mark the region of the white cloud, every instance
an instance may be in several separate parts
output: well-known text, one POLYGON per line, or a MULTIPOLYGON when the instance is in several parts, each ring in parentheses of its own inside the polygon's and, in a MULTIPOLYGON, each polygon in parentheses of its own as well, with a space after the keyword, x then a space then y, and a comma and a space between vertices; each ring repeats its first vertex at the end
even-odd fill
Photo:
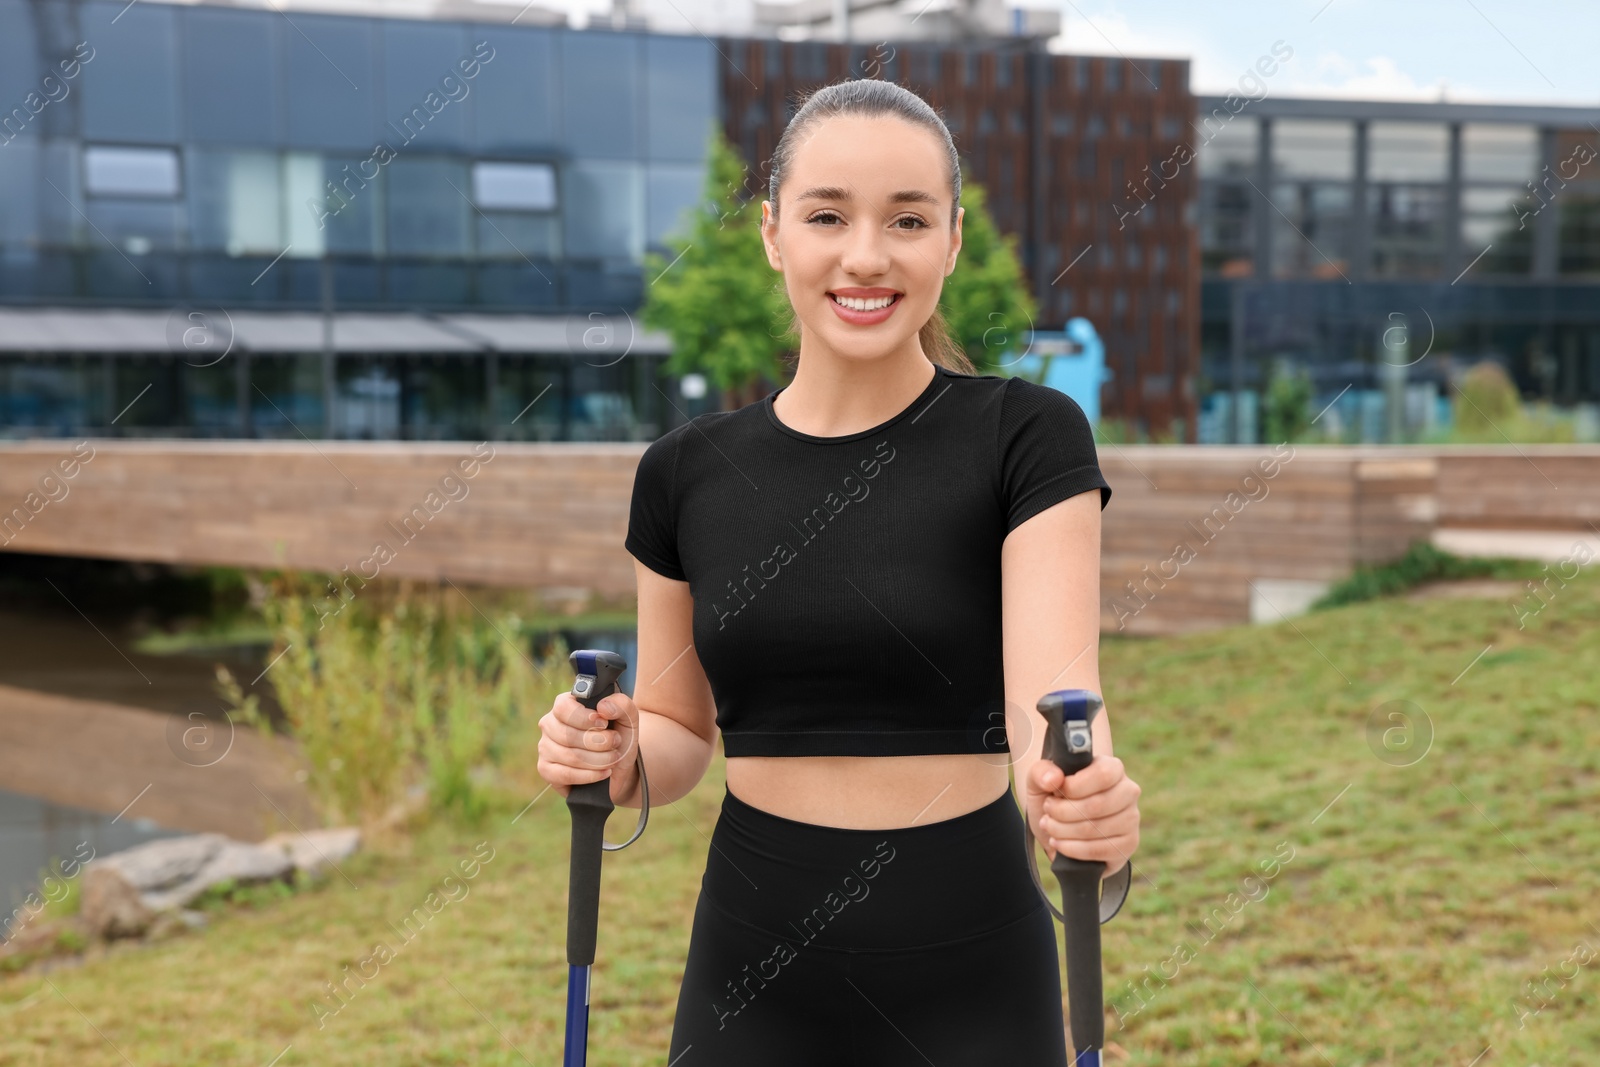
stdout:
POLYGON ((1338 52, 1324 52, 1309 64, 1292 62, 1284 68, 1291 76, 1283 95, 1367 99, 1427 101, 1491 100, 1489 96, 1466 85, 1449 85, 1443 78, 1433 84, 1420 83, 1387 55, 1370 56, 1358 63, 1338 52))

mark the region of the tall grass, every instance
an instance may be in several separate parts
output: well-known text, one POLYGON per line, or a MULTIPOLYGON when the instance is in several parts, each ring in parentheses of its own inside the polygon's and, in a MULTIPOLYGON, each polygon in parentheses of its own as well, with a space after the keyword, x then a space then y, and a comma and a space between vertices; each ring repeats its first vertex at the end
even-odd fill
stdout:
MULTIPOLYGON (((306 763, 307 785, 326 819, 370 826, 390 818, 423 791, 427 808, 477 822, 486 811, 494 788, 523 789, 533 784, 537 720, 567 683, 566 649, 558 639, 542 662, 533 659, 529 630, 515 611, 503 611, 493 618, 480 615, 460 593, 405 582, 386 596, 330 598, 303 576, 276 577, 262 610, 274 635, 267 675, 306 763)), ((219 688, 240 718, 266 729, 263 718, 224 670, 219 670, 219 688)))

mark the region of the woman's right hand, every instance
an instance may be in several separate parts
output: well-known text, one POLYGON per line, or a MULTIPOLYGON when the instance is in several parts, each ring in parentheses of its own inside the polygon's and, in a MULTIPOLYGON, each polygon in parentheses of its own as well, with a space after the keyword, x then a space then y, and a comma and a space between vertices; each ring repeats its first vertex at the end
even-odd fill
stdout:
POLYGON ((539 775, 565 798, 573 786, 610 778, 612 800, 619 803, 631 797, 637 787, 638 773, 635 751, 639 713, 629 696, 619 690, 601 699, 595 712, 583 705, 569 690, 558 695, 549 711, 538 723, 541 733, 537 768, 539 775))

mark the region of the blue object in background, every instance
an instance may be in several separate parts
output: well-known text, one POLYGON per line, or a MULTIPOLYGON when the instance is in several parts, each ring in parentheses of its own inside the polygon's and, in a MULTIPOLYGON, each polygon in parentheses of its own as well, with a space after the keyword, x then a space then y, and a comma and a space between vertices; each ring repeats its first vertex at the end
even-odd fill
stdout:
POLYGON ((1093 325, 1086 318, 1076 317, 1069 320, 1062 332, 1033 331, 1027 354, 1012 365, 1012 373, 1034 379, 1043 365, 1042 384, 1068 394, 1082 409, 1091 425, 1097 426, 1100 414, 1100 394, 1102 384, 1113 379, 1105 363, 1105 347, 1093 325))

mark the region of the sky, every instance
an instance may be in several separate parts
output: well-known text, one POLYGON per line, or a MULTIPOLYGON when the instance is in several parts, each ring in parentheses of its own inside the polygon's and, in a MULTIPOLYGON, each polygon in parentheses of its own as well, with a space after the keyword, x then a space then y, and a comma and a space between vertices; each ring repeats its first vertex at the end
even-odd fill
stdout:
MULTIPOLYGON (((1062 12, 1063 34, 1051 42, 1052 51, 1087 54, 1191 58, 1191 88, 1198 93, 1224 93, 1235 87, 1243 72, 1281 40, 1294 55, 1270 81, 1272 95, 1471 102, 1548 103, 1600 106, 1600 65, 1595 59, 1600 38, 1600 0, 1227 0, 1006 0, 1027 7, 1055 7, 1062 12)), ((751 34, 752 0, 636 0, 657 32, 751 34)), ((590 12, 609 11, 611 0, 539 0, 550 7, 566 7, 580 25, 590 12)))

